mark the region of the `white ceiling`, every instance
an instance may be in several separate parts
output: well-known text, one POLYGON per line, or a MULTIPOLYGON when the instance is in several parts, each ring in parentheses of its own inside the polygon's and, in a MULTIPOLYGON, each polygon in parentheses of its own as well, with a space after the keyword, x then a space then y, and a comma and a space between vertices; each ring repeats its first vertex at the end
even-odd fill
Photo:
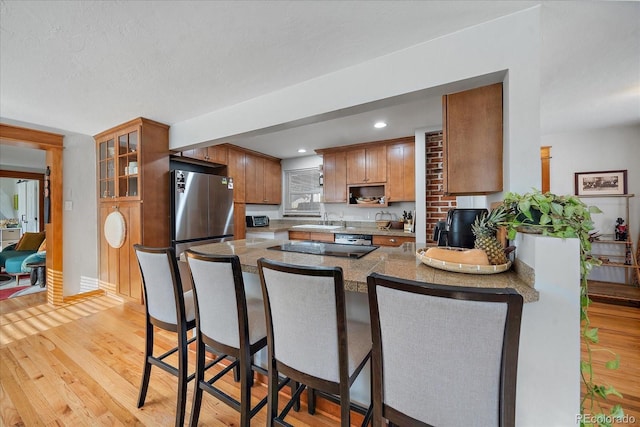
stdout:
MULTIPOLYGON (((0 117, 88 135, 92 135, 138 116, 172 124, 381 56, 470 26, 541 4, 542 16, 541 125, 543 134, 640 123, 640 2, 425 1, 127 1, 28 1, 0 0, 0 117)), ((410 135, 415 129, 441 125, 440 94, 370 105, 365 110, 336 112, 335 119, 233 142, 244 147, 260 146, 260 150, 281 158, 297 156, 297 147, 312 149, 410 135), (389 127, 374 132, 370 124, 379 119, 388 120, 389 127)))

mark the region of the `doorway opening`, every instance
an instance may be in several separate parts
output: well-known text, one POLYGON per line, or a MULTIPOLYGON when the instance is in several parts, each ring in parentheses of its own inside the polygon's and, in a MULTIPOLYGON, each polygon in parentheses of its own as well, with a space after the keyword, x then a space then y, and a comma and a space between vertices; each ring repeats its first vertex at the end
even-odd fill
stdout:
MULTIPOLYGON (((0 144, 40 150, 45 151, 45 162, 49 172, 47 183, 48 185, 50 212, 48 220, 45 225, 43 215, 39 215, 38 221, 43 221, 43 229, 46 233, 47 244, 46 255, 46 297, 48 303, 55 305, 64 303, 63 286, 63 256, 62 252, 63 244, 63 223, 62 200, 63 182, 62 165, 63 135, 0 123, 0 144)), ((45 189, 44 182, 40 188, 45 189)))

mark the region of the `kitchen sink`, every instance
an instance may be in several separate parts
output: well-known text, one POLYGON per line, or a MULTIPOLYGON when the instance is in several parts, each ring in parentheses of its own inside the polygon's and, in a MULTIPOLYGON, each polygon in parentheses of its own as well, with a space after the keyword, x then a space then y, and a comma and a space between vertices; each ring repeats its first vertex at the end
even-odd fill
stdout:
POLYGON ((309 224, 304 224, 302 225, 296 225, 291 227, 294 228, 305 228, 314 229, 331 230, 343 228, 339 225, 329 225, 309 224))

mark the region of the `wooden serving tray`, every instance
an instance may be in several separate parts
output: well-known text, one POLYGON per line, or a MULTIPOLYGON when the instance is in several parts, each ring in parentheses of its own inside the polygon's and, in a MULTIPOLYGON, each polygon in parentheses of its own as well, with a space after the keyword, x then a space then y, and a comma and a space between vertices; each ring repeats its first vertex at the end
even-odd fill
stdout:
POLYGON ((446 271, 471 274, 497 274, 508 270, 512 264, 510 260, 506 264, 496 265, 474 265, 443 261, 423 255, 420 251, 424 252, 427 248, 417 249, 416 256, 419 259, 425 264, 431 267, 446 271))

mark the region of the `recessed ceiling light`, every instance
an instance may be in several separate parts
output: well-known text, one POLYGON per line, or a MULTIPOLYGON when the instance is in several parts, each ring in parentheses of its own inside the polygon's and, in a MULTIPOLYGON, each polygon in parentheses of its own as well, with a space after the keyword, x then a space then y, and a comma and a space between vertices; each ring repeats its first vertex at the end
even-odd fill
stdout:
POLYGON ((298 148, 298 153, 306 153, 306 149, 302 148, 300 148, 299 150, 298 148))
POLYGON ((382 128, 386 127, 387 125, 387 123, 383 122, 376 122, 374 125, 374 127, 379 129, 382 128))

